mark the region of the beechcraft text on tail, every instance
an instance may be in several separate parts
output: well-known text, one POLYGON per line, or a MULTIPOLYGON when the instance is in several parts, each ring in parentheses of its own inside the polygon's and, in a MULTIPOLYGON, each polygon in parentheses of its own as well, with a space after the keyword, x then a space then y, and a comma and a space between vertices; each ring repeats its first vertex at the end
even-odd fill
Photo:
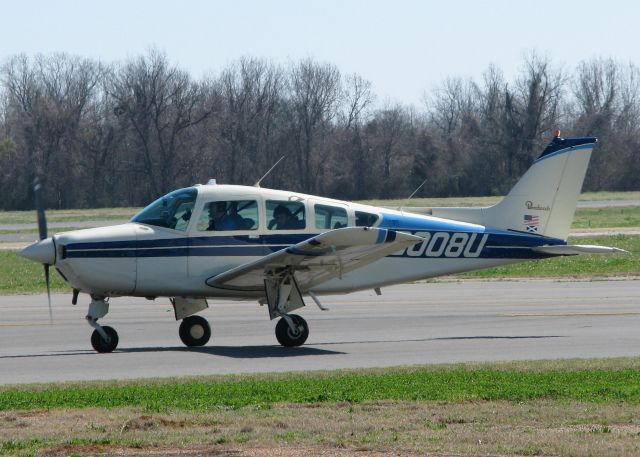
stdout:
POLYGON ((188 346, 206 345, 212 332, 206 319, 198 315, 215 299, 251 299, 267 305, 268 317, 278 320, 274 333, 282 346, 300 346, 306 341, 310 330, 306 321, 292 311, 301 309, 309 299, 323 309, 319 296, 374 288, 378 294, 383 286, 530 260, 587 253, 614 253, 622 250, 600 246, 569 245, 566 241, 590 157, 597 141, 595 137, 561 138, 559 132, 507 195, 497 205, 481 208, 434 208, 418 214, 256 186, 218 185, 214 182, 176 190, 152 202, 126 224, 68 232, 48 237, 45 214, 40 201, 40 184, 34 186, 41 240, 25 248, 20 255, 44 265, 48 289, 50 265, 74 289, 73 304, 77 303, 79 292, 91 296, 86 320, 95 329, 90 339, 97 352, 111 352, 118 346, 118 334, 113 328, 97 323, 108 314, 110 296, 168 297, 180 322, 179 337, 188 346))

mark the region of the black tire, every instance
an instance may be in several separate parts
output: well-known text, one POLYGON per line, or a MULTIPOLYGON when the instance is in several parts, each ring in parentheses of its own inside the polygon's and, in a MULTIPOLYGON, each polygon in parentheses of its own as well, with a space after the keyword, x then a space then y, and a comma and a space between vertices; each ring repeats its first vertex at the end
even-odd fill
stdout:
POLYGON ((117 332, 111 327, 107 326, 103 326, 102 328, 109 338, 110 340, 109 342, 105 341, 98 331, 94 330, 91 336, 91 342, 92 346, 97 352, 102 353, 109 353, 115 350, 118 344, 119 338, 117 332))
POLYGON ((190 347, 203 346, 208 342, 211 336, 211 329, 207 320, 200 316, 190 316, 183 319, 179 328, 179 334, 180 338, 185 345, 190 347))
POLYGON ((303 345, 306 341, 309 335, 309 328, 307 323, 301 316, 293 314, 287 315, 292 319, 298 330, 297 334, 293 332, 284 318, 281 318, 276 325, 275 331, 278 342, 285 347, 294 347, 303 345))

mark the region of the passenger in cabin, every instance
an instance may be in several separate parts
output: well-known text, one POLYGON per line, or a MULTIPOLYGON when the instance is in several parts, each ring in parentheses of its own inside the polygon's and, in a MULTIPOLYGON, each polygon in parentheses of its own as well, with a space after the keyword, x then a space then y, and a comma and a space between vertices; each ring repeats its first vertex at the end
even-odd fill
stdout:
POLYGON ((209 225, 207 229, 209 231, 223 231, 236 230, 242 227, 242 219, 231 205, 227 209, 227 202, 221 201, 219 202, 213 202, 209 204, 209 225))
POLYGON ((269 224, 269 228, 273 230, 292 230, 303 229, 305 225, 304 221, 299 220, 296 216, 292 214, 290 210, 284 205, 278 205, 274 210, 273 214, 274 218, 269 224))

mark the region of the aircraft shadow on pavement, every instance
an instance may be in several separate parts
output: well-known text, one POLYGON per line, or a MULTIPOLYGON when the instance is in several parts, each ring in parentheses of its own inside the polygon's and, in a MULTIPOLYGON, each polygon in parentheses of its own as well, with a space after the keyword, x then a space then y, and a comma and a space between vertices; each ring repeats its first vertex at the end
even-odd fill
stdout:
POLYGON ((531 339, 563 338, 567 336, 557 335, 541 335, 519 336, 496 336, 488 335, 486 336, 456 336, 446 337, 424 338, 413 339, 381 340, 344 341, 321 342, 314 344, 323 345, 354 344, 368 344, 391 343, 422 342, 449 340, 508 340, 531 339))
MULTIPOLYGON (((167 347, 118 348, 114 353, 143 353, 166 352, 193 352, 240 359, 277 358, 325 355, 339 355, 346 354, 346 352, 315 348, 311 346, 305 346, 290 348, 275 346, 210 346, 186 348, 182 346, 167 347)), ((499 336, 485 335, 487 336, 458 336, 416 339, 388 340, 379 340, 327 342, 314 343, 318 345, 363 344, 398 343, 456 340, 509 340, 532 339, 565 338, 567 336, 555 335, 499 336)), ((90 350, 80 350, 58 351, 49 353, 10 355, 4 356, 0 355, 0 359, 51 357, 86 355, 97 355, 94 351, 90 350)))
POLYGON ((447 340, 480 340, 484 339, 491 340, 498 340, 503 339, 507 340, 530 339, 536 339, 559 338, 565 338, 565 336, 557 335, 540 335, 518 336, 493 336, 489 335, 487 336, 457 336, 447 337, 431 338, 430 341, 447 340))
MULTIPOLYGON (((262 358, 293 357, 323 355, 333 355, 346 354, 343 352, 315 348, 310 346, 306 346, 293 348, 287 348, 280 346, 248 346, 228 347, 224 346, 196 347, 188 348, 180 346, 174 347, 150 347, 128 348, 118 348, 114 353, 149 353, 172 352, 187 352, 200 353, 240 359, 262 358)), ((69 350, 67 351, 58 351, 47 353, 24 354, 0 356, 0 360, 5 359, 28 358, 92 355, 100 356, 92 350, 69 350)))
POLYGON ((159 347, 127 348, 117 349, 116 352, 128 353, 151 352, 194 352, 214 355, 233 358, 256 358, 295 357, 315 355, 331 355, 346 354, 343 352, 320 349, 309 346, 304 346, 292 348, 287 348, 280 346, 205 346, 188 348, 182 347, 159 347))

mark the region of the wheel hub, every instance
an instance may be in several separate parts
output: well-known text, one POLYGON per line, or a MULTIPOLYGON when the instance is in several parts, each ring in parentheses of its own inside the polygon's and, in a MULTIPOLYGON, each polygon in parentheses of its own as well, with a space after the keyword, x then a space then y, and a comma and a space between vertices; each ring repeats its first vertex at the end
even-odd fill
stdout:
POLYGON ((205 332, 204 328, 200 325, 194 325, 190 328, 189 332, 191 336, 195 339, 199 339, 203 337, 205 333, 205 332))

